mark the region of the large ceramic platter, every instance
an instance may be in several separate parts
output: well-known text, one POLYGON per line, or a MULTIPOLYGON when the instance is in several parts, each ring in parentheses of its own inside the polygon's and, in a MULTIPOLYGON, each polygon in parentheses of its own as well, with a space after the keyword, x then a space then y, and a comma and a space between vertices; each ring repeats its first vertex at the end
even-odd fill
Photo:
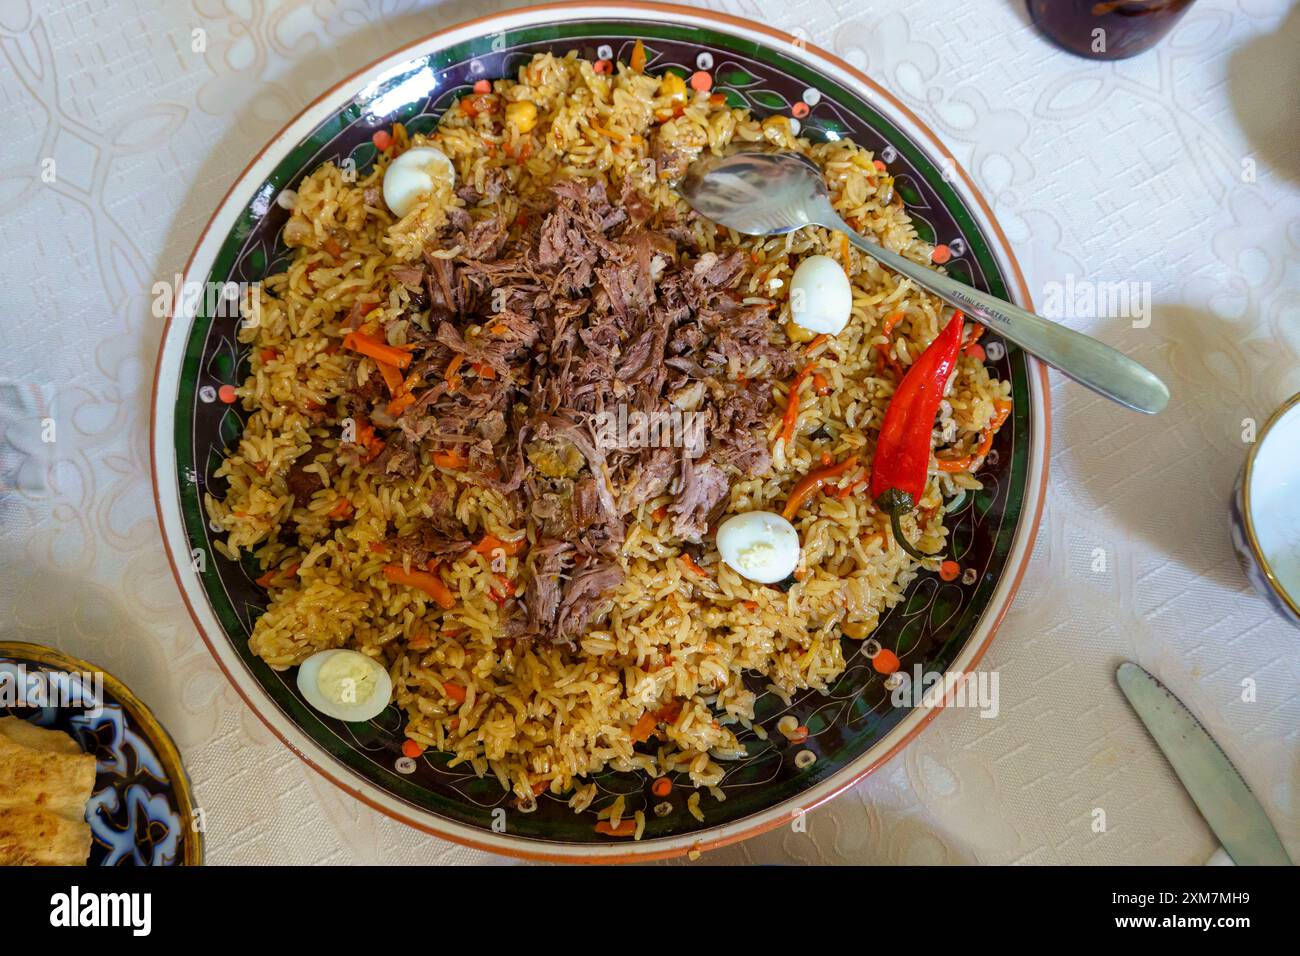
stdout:
MULTIPOLYGON (((205 491, 224 492, 214 473, 243 428, 238 406, 220 400, 247 375, 247 355, 235 337, 237 318, 199 298, 181 298, 165 332, 155 385, 152 440, 158 509, 176 577, 199 629, 227 675, 266 724, 314 768, 371 806, 433 834, 502 852, 536 857, 599 860, 660 857, 721 845, 777 826, 845 789, 894 754, 934 716, 935 706, 896 703, 856 642, 846 642, 847 669, 826 695, 807 692, 788 705, 768 693, 759 702, 759 717, 769 724, 791 712, 811 733, 799 747, 749 738, 749 757, 733 764, 722 786, 726 802, 709 799, 703 824, 684 810, 685 787, 673 792, 680 805, 666 817, 649 814, 644 839, 636 843, 596 833, 595 812, 621 794, 630 813, 657 803, 643 777, 610 772, 597 777, 601 797, 582 815, 547 794, 532 814, 517 813, 494 779, 481 780, 431 751, 414 760, 401 754, 401 717, 393 707, 370 724, 344 724, 324 717, 304 703, 290 675, 274 672, 249 652, 246 641, 267 597, 255 581, 261 569, 221 559, 201 505, 205 491), (807 748, 818 758, 810 765, 794 757, 807 748)), ((374 160, 373 133, 400 121, 413 131, 431 131, 442 112, 481 79, 509 75, 539 50, 626 61, 637 38, 646 45, 649 71, 707 72, 716 91, 762 115, 781 112, 798 119, 809 137, 852 137, 886 161, 921 237, 949 248, 948 274, 1027 307, 1032 305, 1007 240, 963 171, 915 116, 866 76, 799 38, 709 11, 652 4, 562 4, 511 11, 430 35, 343 80, 294 119, 245 169, 213 215, 184 273, 186 282, 253 282, 285 266, 289 254, 279 235, 288 215, 275 198, 323 162, 353 160, 362 171, 374 160)), ((1042 367, 990 333, 983 341, 997 375, 1013 384, 1014 411, 979 475, 986 489, 962 501, 950 517, 952 556, 963 570, 955 581, 924 574, 883 621, 874 637, 898 655, 905 671, 969 672, 986 649, 1029 559, 1046 480, 1048 402, 1042 367)))

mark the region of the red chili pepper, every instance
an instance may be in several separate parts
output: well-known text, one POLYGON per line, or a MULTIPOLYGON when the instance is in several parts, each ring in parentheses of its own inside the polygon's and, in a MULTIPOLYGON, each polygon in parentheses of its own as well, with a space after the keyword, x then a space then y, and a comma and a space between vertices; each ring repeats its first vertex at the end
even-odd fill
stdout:
POLYGON ((935 417, 962 346, 963 313, 956 311, 948 324, 910 367, 890 400, 876 445, 869 491, 876 504, 890 516, 893 535, 906 552, 919 560, 928 558, 908 542, 901 529, 901 515, 912 510, 924 491, 931 454, 931 438, 935 417))

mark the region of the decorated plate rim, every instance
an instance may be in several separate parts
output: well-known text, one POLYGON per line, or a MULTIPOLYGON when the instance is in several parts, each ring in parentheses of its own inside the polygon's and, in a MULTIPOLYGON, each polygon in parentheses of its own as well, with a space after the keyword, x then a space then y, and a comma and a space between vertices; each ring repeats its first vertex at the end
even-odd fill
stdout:
MULTIPOLYGON (((372 808, 428 834, 482 850, 538 860, 581 862, 646 861, 713 849, 762 833, 839 795, 896 754, 936 716, 944 704, 914 708, 865 753, 804 792, 748 817, 707 829, 630 844, 549 842, 506 834, 495 834, 414 808, 342 764, 278 709, 245 667, 221 627, 196 576, 183 574, 172 544, 187 541, 180 505, 174 441, 175 396, 194 313, 179 296, 177 309, 166 320, 155 371, 150 418, 153 491, 169 565, 194 624, 223 673, 260 720, 301 759, 335 785, 372 808)), ((254 191, 287 150, 355 95, 359 84, 417 56, 497 32, 581 20, 641 20, 707 27, 775 50, 863 93, 927 154, 951 160, 938 137, 908 108, 860 71, 829 52, 768 27, 724 13, 654 2, 626 2, 612 5, 572 2, 519 8, 467 21, 423 37, 349 74, 310 103, 288 123, 250 161, 215 208, 186 263, 182 279, 206 275, 244 205, 231 199, 254 191)), ((1008 609, 1031 558, 1047 485, 1050 402, 1045 366, 1026 355, 1030 401, 1028 420, 1029 458, 1022 511, 1004 567, 984 613, 949 670, 968 673, 984 655, 1008 609)), ((1004 232, 965 170, 952 159, 953 187, 966 203, 1019 304, 1032 309, 1032 301, 1021 270, 1004 232)))

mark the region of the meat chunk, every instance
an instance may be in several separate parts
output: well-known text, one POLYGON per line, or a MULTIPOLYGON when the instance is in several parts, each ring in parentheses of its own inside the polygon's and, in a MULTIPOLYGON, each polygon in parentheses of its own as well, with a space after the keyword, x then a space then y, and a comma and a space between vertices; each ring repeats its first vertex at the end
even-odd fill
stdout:
POLYGON ((451 556, 459 555, 472 548, 472 543, 465 535, 464 529, 453 519, 444 521, 426 520, 420 523, 415 530, 407 534, 386 539, 386 543, 398 557, 409 562, 412 567, 424 567, 430 560, 451 556))
POLYGON ((557 640, 571 641, 585 631, 592 616, 609 596, 611 591, 623 582, 625 575, 621 567, 612 561, 595 559, 577 568, 565 586, 559 607, 554 634, 557 640))
POLYGON ((738 473, 751 476, 765 474, 771 466, 771 456, 764 430, 768 402, 765 397, 756 395, 751 389, 735 389, 718 404, 718 420, 715 430, 716 442, 715 457, 721 462, 734 468, 738 473))
POLYGON ((651 149, 651 156, 654 161, 658 177, 662 180, 674 182, 684 177, 693 158, 691 151, 678 145, 668 143, 661 127, 652 138, 651 149))
POLYGON ((308 466, 315 465, 325 467, 328 473, 336 473, 339 469, 322 440, 318 439, 313 441, 309 449, 297 458, 290 467, 285 477, 285 482, 288 493, 293 497, 294 507, 305 507, 311 500, 315 493, 324 487, 324 480, 316 469, 308 470, 308 466))
POLYGON ((682 458, 681 476, 681 486, 676 498, 668 508, 669 514, 673 516, 672 533, 688 542, 700 543, 707 532, 710 520, 717 508, 724 503, 729 489, 729 482, 726 474, 721 467, 709 460, 697 462, 689 458, 682 458))
POLYGON ((530 569, 525 592, 525 608, 530 631, 535 634, 548 635, 552 633, 561 598, 561 576, 571 558, 574 549, 571 544, 560 540, 542 540, 530 551, 529 558, 530 569))
POLYGON ((642 453, 639 463, 628 486, 621 496, 621 505, 625 511, 633 511, 643 503, 660 495, 668 488, 672 480, 675 468, 675 455, 673 450, 664 448, 648 449, 642 453))

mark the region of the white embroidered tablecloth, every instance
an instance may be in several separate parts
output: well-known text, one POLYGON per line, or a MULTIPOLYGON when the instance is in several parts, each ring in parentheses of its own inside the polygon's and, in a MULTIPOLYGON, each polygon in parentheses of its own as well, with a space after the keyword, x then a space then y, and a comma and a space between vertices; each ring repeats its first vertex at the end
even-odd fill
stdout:
MULTIPOLYGON (((1083 282, 1134 282, 1151 320, 1067 318, 1156 369, 1175 393, 1169 412, 1153 420, 1123 411, 1053 373, 1051 482, 1033 564, 982 667, 1000 672, 1000 716, 949 709, 881 770, 807 820, 807 833, 780 831, 707 855, 709 862, 954 863, 1201 863, 1218 845, 1118 692, 1112 671, 1131 657, 1161 677, 1206 723, 1263 801, 1294 858, 1300 859, 1300 636, 1251 592, 1229 548, 1226 501, 1246 449, 1242 433, 1300 387, 1300 9, 1280 0, 1201 0, 1156 51, 1116 64, 1093 63, 1058 52, 1031 28, 1022 0, 708 0, 707 5, 805 34, 874 77, 931 125, 984 192, 1017 251, 1037 303, 1083 282)), ((206 815, 209 863, 454 862, 501 859, 432 839, 367 809, 319 777, 273 738, 222 677, 183 608, 164 556, 149 486, 148 397, 161 323, 150 315, 150 285, 179 271, 211 211, 250 156, 302 106, 347 73, 419 35, 508 5, 486 0, 424 4, 408 0, 0 0, 0 302, 0 420, 48 407, 60 430, 54 445, 0 451, 0 638, 40 641, 103 664, 147 699, 181 746, 206 815), (201 27, 207 50, 191 52, 201 27)))

